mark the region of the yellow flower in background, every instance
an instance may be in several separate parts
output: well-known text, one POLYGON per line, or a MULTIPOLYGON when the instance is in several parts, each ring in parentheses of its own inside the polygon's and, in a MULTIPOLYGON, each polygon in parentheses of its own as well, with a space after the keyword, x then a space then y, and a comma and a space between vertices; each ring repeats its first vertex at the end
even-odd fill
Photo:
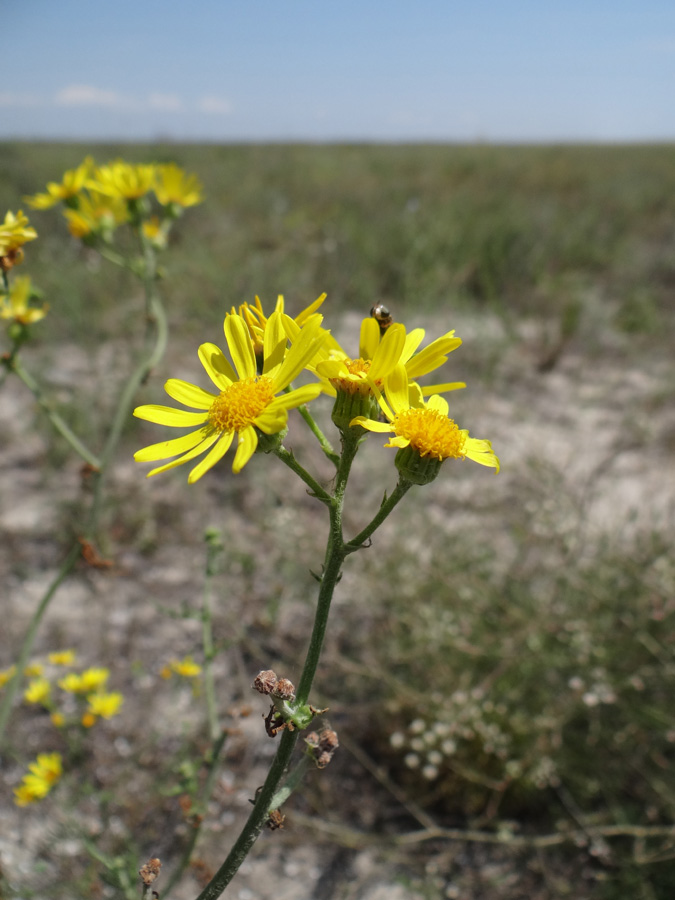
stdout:
POLYGON ((12 665, 7 669, 0 672, 0 688, 4 687, 14 676, 16 673, 16 666, 12 665))
POLYGON ((12 319, 25 325, 32 324, 44 318, 49 308, 48 303, 40 306, 31 306, 30 302, 34 295, 30 276, 19 276, 14 279, 8 295, 0 292, 0 319, 12 319))
POLYGON ((215 394, 182 380, 171 379, 164 384, 167 395, 199 412, 190 412, 165 406, 147 405, 139 407, 133 412, 138 418, 171 427, 199 426, 197 430, 178 438, 149 446, 137 452, 134 457, 137 462, 155 461, 179 455, 177 459, 150 470, 148 477, 189 462, 208 450, 206 457, 191 470, 187 482, 195 483, 224 456, 237 436, 236 449, 232 468, 235 473, 241 471, 257 449, 259 439, 257 429, 269 436, 285 430, 289 410, 316 398, 321 390, 321 384, 310 384, 281 394, 305 367, 324 338, 321 328, 321 316, 310 316, 287 351, 287 339, 279 312, 274 312, 265 327, 262 374, 258 375, 254 347, 245 319, 238 315, 228 315, 224 322, 225 335, 234 368, 217 345, 206 343, 199 348, 200 361, 219 393, 215 394))
POLYGON ((56 728, 60 728, 64 726, 65 722, 65 717, 62 713, 58 712, 54 712, 50 714, 50 719, 52 723, 56 728))
POLYGON ((48 699, 50 694, 51 686, 49 682, 46 678, 37 678, 29 682, 24 694, 24 698, 27 703, 36 704, 44 704, 48 699))
POLYGON ((141 226, 142 232, 145 237, 156 249, 161 250, 165 248, 167 244, 168 237, 166 229, 158 216, 153 216, 149 219, 144 221, 141 226))
POLYGON ((36 760, 29 765, 29 773, 23 776, 21 785, 14 790, 16 805, 22 807, 41 799, 46 796, 62 775, 62 759, 59 753, 54 752, 50 754, 39 754, 36 760))
POLYGON ((162 677, 170 677, 171 672, 186 678, 194 678, 201 674, 203 668, 198 663, 194 662, 192 656, 187 656, 182 660, 172 659, 169 663, 162 671, 162 677), (168 674, 163 673, 168 672, 168 674))
POLYGON ((437 394, 433 395, 428 402, 424 401, 421 391, 417 385, 409 383, 404 365, 398 365, 386 383, 386 396, 392 408, 380 396, 380 405, 389 421, 385 423, 361 416, 355 418, 350 424, 354 426, 358 425, 372 432, 393 434, 386 446, 402 449, 409 447, 421 458, 429 457, 440 462, 448 458, 468 459, 499 471, 499 461, 492 449, 489 441, 471 438, 467 430, 460 430, 454 421, 448 417, 449 408, 446 400, 437 394))
POLYGON ((124 699, 121 693, 114 692, 110 693, 96 693, 87 697, 89 715, 109 719, 118 713, 124 699))
POLYGON ((184 170, 174 163, 170 163, 155 166, 155 178, 154 189, 158 202, 164 206, 171 204, 182 207, 189 207, 201 203, 203 198, 202 193, 203 187, 195 175, 187 175, 184 170))
MULTIPOLYGON (((264 345, 264 336, 268 318, 265 314, 259 297, 256 295, 254 304, 244 303, 239 306, 238 311, 239 315, 243 317, 248 327, 250 336, 253 342, 255 354, 259 357, 262 353, 264 345)), ((327 296, 324 292, 320 297, 307 307, 293 320, 299 330, 307 321, 322 305, 327 296)), ((289 318, 285 313, 284 306, 284 297, 280 294, 277 299, 274 311, 283 315, 285 320, 289 318)), ((297 331, 290 337, 293 341, 297 336, 297 331)), ((235 315, 237 310, 233 307, 230 314, 235 315)))
POLYGON ((75 238, 82 238, 94 233, 103 232, 111 233, 116 226, 127 221, 129 217, 128 211, 125 201, 118 197, 111 196, 91 188, 88 193, 82 194, 77 209, 65 209, 63 213, 67 221, 69 231, 75 238))
POLYGON ((54 206, 63 201, 68 200, 78 195, 82 190, 86 181, 94 167, 93 157, 87 157, 77 168, 65 172, 61 182, 51 182, 47 184, 47 192, 33 195, 25 198, 28 205, 35 209, 47 209, 54 206))
POLYGON ((62 651, 57 651, 53 652, 48 655, 48 660, 52 665, 67 666, 75 664, 76 660, 75 650, 69 649, 62 651))
POLYGON ((151 164, 131 164, 120 159, 112 163, 96 168, 91 178, 86 181, 86 186, 90 189, 107 195, 113 198, 121 198, 126 200, 137 199, 144 196, 153 188, 155 180, 155 166, 151 164))
POLYGON ((104 685, 109 677, 109 670, 104 668, 96 668, 92 667, 84 671, 80 674, 70 673, 58 681, 58 685, 65 691, 71 693, 89 693, 104 685))
POLYGON ((23 257, 23 245, 29 241, 37 238, 37 233, 33 227, 28 225, 28 219, 20 209, 16 215, 10 211, 7 212, 4 220, 0 225, 0 268, 7 270, 12 268, 15 264, 20 263, 23 257))

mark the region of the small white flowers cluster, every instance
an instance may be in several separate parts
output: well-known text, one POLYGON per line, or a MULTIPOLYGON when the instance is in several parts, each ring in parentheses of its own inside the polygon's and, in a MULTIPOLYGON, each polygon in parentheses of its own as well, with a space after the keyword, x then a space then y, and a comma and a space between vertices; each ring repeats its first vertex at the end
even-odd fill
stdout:
POLYGON ((411 769, 419 769, 425 780, 434 781, 447 769, 447 763, 461 751, 463 745, 480 745, 482 752, 502 760, 507 761, 512 738, 502 729, 499 720, 504 720, 508 711, 504 704, 496 704, 485 698, 482 688, 475 688, 470 691, 457 691, 443 699, 443 712, 432 720, 417 717, 408 726, 405 732, 397 731, 390 736, 390 743, 393 748, 406 752, 404 758, 405 765, 411 769))

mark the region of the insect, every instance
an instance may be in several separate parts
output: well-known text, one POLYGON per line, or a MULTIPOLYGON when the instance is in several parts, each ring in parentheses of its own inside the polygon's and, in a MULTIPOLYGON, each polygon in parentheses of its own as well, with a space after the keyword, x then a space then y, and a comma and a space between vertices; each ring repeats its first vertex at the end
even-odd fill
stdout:
POLYGON ((371 308, 370 315, 377 321, 380 328, 380 333, 382 337, 386 331, 393 322, 393 317, 388 308, 383 304, 377 304, 371 308))

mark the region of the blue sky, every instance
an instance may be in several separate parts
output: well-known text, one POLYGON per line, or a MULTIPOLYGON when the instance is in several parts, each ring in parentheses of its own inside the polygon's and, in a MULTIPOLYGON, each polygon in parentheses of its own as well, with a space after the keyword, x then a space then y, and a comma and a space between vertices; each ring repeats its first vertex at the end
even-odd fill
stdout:
POLYGON ((479 0, 399 0, 322 0, 182 0, 22 0, 2 8, 3 62, 0 83, 0 138, 251 140, 494 141, 630 141, 675 139, 675 2, 671 0, 570 0, 566 2, 479 0))

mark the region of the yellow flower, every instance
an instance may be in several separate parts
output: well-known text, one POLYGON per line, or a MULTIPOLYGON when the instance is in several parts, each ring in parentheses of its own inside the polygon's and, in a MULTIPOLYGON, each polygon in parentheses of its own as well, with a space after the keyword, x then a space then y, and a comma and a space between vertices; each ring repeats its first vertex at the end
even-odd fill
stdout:
POLYGON ((448 458, 468 458, 482 465, 494 468, 499 472, 499 461, 492 449, 489 441, 471 438, 467 430, 460 430, 453 420, 448 417, 449 408, 446 400, 438 395, 433 395, 428 402, 424 401, 420 387, 409 383, 405 367, 399 364, 386 382, 386 396, 392 408, 380 396, 380 405, 390 422, 385 423, 359 416, 349 424, 361 426, 369 431, 394 434, 385 446, 402 449, 409 447, 421 458, 429 457, 440 462, 448 458))
POLYGON ((23 807, 44 797, 58 781, 62 774, 62 759, 60 754, 55 752, 50 754, 39 754, 35 762, 29 764, 29 773, 23 776, 22 783, 14 792, 16 805, 23 807))
MULTIPOLYGON (((265 315, 259 298, 256 294, 255 304, 244 303, 239 306, 238 312, 244 319, 248 327, 250 336, 253 342, 255 354, 259 356, 263 353, 265 329, 269 320, 265 315)), ((323 303, 327 296, 324 292, 321 296, 306 308, 293 320, 300 329, 323 303)), ((280 313, 284 318, 284 325, 289 317, 284 313, 284 295, 278 295, 275 311, 280 313)), ((234 306, 230 314, 237 314, 234 306)), ((294 340, 297 334, 289 335, 294 340)))
POLYGON ((172 671, 181 676, 188 678, 193 678, 198 676, 202 672, 202 667, 198 664, 194 662, 191 656, 187 656, 182 660, 177 660, 175 659, 170 661, 170 667, 172 671))
POLYGON ((165 248, 167 244, 167 232, 158 216, 153 216, 148 220, 144 221, 141 226, 143 235, 156 249, 161 250, 165 248))
POLYGON ((16 673, 16 666, 12 665, 7 669, 0 672, 0 689, 6 684, 13 678, 16 673))
POLYGON ((165 206, 171 204, 182 207, 189 207, 202 202, 202 186, 195 175, 188 176, 181 168, 174 163, 155 166, 155 179, 154 190, 159 203, 165 206))
POLYGON ((48 661, 54 665, 66 666, 73 665, 76 661, 76 653, 71 649, 53 652, 48 655, 48 661))
POLYGON ((15 216, 10 210, 6 214, 4 222, 0 223, 0 268, 7 270, 11 268, 22 260, 23 256, 22 246, 27 242, 36 238, 37 234, 34 228, 28 225, 28 219, 20 209, 15 216))
POLYGON ((49 682, 46 678, 36 678, 30 681, 24 693, 24 698, 28 703, 35 704, 45 704, 49 697, 51 686, 49 682))
MULTIPOLYGON (((349 394, 376 395, 382 388, 386 377, 400 364, 404 365, 410 379, 414 380, 442 366, 447 360, 447 355, 461 344, 461 339, 454 336, 454 330, 433 341, 424 349, 416 353, 425 335, 424 329, 418 328, 408 333, 402 324, 396 323, 389 326, 382 336, 377 320, 371 316, 363 320, 361 325, 358 358, 350 358, 335 341, 325 343, 322 352, 324 359, 315 363, 316 373, 324 380, 324 391, 335 396, 337 391, 349 394)), ((466 387, 463 382, 456 382, 422 387, 425 396, 466 387)))
POLYGON ((64 726, 65 722, 65 717, 62 713, 58 712, 54 712, 50 715, 50 719, 52 723, 56 728, 60 728, 64 726))
POLYGON ((120 159, 110 164, 102 166, 96 169, 92 178, 86 182, 86 187, 114 198, 122 198, 126 200, 137 199, 148 193, 153 187, 155 179, 155 166, 151 164, 130 164, 120 159))
POLYGON ((87 698, 88 704, 88 713, 91 715, 109 719, 118 713, 124 699, 122 693, 113 692, 111 693, 96 693, 91 695, 87 698))
POLYGON ((105 684, 110 674, 108 669, 102 668, 89 668, 80 674, 70 673, 58 681, 58 685, 65 691, 71 693, 88 693, 95 690, 105 684))
POLYGON ((88 194, 82 194, 77 209, 65 209, 64 213, 70 233, 77 238, 83 238, 93 233, 106 232, 111 233, 116 226, 128 220, 128 211, 125 201, 118 197, 112 197, 96 190, 89 190, 88 194))
POLYGON ((47 193, 39 193, 33 196, 24 198, 33 209, 46 209, 78 195, 82 189, 94 166, 94 162, 91 157, 87 157, 76 169, 65 171, 61 183, 51 182, 47 184, 47 193))
POLYGON ((33 293, 30 276, 17 276, 12 283, 9 294, 0 293, 0 318, 11 319, 25 325, 32 324, 44 318, 49 308, 48 303, 41 306, 31 306, 30 303, 33 293))
POLYGON ((217 345, 206 343, 199 348, 200 361, 219 392, 214 394, 182 380, 171 379, 165 383, 168 396, 199 412, 191 412, 164 406, 148 405, 139 407, 133 412, 138 418, 172 427, 199 426, 197 430, 178 438, 152 445, 138 451, 134 457, 138 462, 156 461, 181 454, 177 459, 150 470, 148 477, 188 462, 208 450, 207 456, 190 471, 188 482, 195 483, 224 456, 237 436, 237 446, 232 468, 235 473, 241 471, 256 450, 259 440, 257 429, 267 435, 279 434, 286 427, 289 410, 316 398, 321 390, 321 384, 310 384, 281 394, 312 358, 324 337, 320 327, 321 316, 311 316, 288 351, 280 313, 274 312, 265 329, 262 375, 257 374, 254 346, 244 319, 237 314, 225 317, 224 330, 234 369, 217 345))

